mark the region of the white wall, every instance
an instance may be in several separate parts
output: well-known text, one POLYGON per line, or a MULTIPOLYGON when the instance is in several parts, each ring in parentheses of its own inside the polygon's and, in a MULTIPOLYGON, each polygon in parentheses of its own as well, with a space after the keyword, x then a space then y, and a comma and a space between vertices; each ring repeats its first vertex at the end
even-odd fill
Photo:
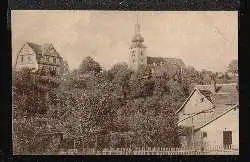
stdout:
POLYGON ((183 113, 196 113, 201 111, 204 110, 212 108, 212 106, 211 102, 209 102, 207 98, 202 95, 197 91, 195 91, 190 99, 186 104, 183 110, 183 113), (201 98, 205 98, 204 99, 202 103, 201 98))
POLYGON ((25 67, 30 68, 34 68, 36 71, 38 68, 38 63, 37 65, 36 55, 32 48, 29 47, 28 44, 25 44, 21 50, 18 56, 17 55, 16 69, 20 69, 25 67), (21 59, 23 55, 23 62, 21 59), (30 60, 27 58, 30 57, 30 60))
MULTIPOLYGON (((189 116, 190 115, 184 115, 187 114, 197 113, 204 110, 210 109, 212 108, 212 104, 207 98, 202 95, 196 90, 191 97, 182 110, 178 113, 179 117, 179 120, 181 120, 189 116), (205 98, 203 100, 203 102, 201 102, 201 98, 205 98)), ((191 124, 191 119, 184 121, 178 125, 187 125, 191 124)), ((199 119, 197 118, 203 117, 202 114, 199 116, 195 116, 194 118, 194 122, 198 122, 196 121, 196 117, 198 121, 199 119)))
POLYGON ((235 110, 233 110, 229 112, 223 116, 218 119, 214 121, 208 125, 202 128, 201 131, 206 132, 207 132, 207 140, 209 144, 214 145, 223 145, 223 131, 232 131, 232 145, 239 145, 239 109, 235 110))

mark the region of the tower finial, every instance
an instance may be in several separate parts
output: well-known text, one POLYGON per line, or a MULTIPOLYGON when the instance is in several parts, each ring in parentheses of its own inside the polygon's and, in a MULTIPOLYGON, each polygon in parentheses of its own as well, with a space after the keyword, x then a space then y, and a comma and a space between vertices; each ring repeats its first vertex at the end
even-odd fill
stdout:
POLYGON ((135 31, 135 35, 139 35, 140 34, 140 30, 139 17, 137 12, 136 16, 137 20, 136 19, 135 31))
POLYGON ((138 15, 138 13, 136 14, 137 22, 136 24, 139 24, 138 15))

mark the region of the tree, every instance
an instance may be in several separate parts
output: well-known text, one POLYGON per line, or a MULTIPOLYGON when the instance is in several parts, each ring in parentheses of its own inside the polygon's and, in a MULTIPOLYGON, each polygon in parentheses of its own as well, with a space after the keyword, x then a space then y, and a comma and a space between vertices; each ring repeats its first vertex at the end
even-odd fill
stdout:
POLYGON ((121 98, 122 99, 126 100, 129 92, 129 81, 133 72, 129 69, 127 64, 125 63, 119 63, 117 64, 116 64, 108 71, 110 75, 110 78, 112 78, 112 83, 117 87, 115 91, 116 91, 116 93, 120 94, 121 98))
POLYGON ((229 63, 228 67, 227 72, 233 73, 234 75, 238 73, 238 60, 233 60, 229 63))
POLYGON ((85 58, 81 63, 79 69, 80 74, 85 74, 91 72, 95 73, 99 73, 102 70, 100 64, 97 62, 92 59, 94 58, 92 58, 88 56, 88 57, 85 58))

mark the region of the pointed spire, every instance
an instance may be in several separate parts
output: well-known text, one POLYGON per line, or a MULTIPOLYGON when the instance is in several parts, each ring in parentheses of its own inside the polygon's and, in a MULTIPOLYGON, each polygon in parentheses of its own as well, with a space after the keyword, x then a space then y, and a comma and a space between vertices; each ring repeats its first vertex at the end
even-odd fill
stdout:
POLYGON ((137 13, 136 15, 137 19, 135 27, 135 35, 139 35, 140 33, 140 29, 139 18, 137 17, 139 17, 137 13))

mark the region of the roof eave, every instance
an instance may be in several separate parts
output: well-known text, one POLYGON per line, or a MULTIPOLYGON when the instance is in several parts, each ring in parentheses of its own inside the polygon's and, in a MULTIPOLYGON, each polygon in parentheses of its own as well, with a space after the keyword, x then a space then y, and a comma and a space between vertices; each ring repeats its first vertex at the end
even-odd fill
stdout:
POLYGON ((240 105, 238 104, 236 104, 229 109, 222 113, 216 117, 207 122, 201 126, 197 128, 195 128, 195 131, 197 131, 202 128, 216 120, 228 113, 234 109, 238 106, 240 105))

